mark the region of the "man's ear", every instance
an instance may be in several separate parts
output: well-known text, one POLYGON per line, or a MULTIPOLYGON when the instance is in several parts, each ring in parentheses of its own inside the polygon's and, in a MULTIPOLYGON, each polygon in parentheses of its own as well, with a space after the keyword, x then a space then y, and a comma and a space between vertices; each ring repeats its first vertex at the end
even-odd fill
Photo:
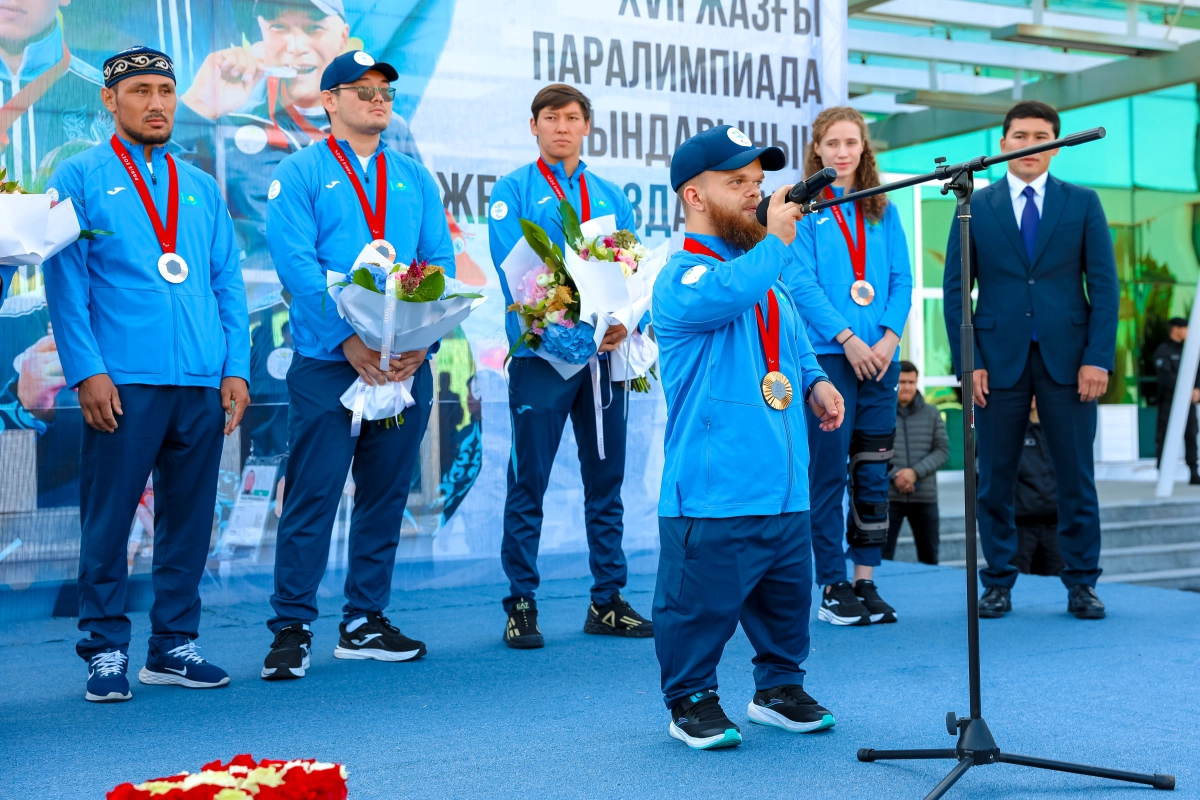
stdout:
POLYGON ((690 183, 685 186, 681 195, 685 205, 699 212, 704 212, 706 209, 705 201, 699 190, 698 186, 694 183, 690 183))
POLYGON ((117 106, 116 99, 116 90, 106 87, 102 87, 101 92, 101 98, 105 107, 110 113, 115 114, 117 106))
POLYGON ((337 108, 333 93, 329 90, 323 90, 321 94, 322 98, 322 104, 326 112, 331 115, 337 111, 337 108))

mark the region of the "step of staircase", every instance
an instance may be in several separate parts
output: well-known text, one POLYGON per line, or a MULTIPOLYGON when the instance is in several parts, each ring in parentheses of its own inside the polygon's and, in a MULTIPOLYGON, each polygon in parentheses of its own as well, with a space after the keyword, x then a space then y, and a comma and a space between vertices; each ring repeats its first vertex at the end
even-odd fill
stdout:
MULTIPOLYGON (((1102 548, 1100 562, 1103 582, 1125 582, 1169 588, 1200 589, 1200 502, 1192 500, 1166 500, 1161 502, 1139 502, 1101 507, 1102 548)), ((965 519, 960 517, 942 517, 939 553, 939 564, 965 568, 965 519)), ((916 550, 907 521, 902 528, 895 555, 897 561, 916 562, 916 550)), ((980 565, 985 564, 980 548, 980 565)))

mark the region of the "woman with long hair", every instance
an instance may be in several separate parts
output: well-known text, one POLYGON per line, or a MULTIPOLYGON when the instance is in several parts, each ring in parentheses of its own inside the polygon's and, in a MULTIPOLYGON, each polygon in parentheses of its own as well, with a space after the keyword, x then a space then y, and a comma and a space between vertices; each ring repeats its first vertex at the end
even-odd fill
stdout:
MULTIPOLYGON (((801 219, 792 249, 796 258, 782 276, 803 312, 808 333, 819 362, 845 399, 846 418, 839 430, 827 433, 809 424, 811 520, 815 578, 824 590, 818 618, 836 625, 863 625, 896 621, 896 611, 881 598, 873 580, 873 567, 879 565, 888 527, 888 471, 895 432, 899 367, 897 347, 911 306, 912 282, 906 239, 895 207, 882 194, 859 201, 825 209, 801 219), (854 563, 853 583, 847 580, 846 558, 854 563), (843 510, 843 494, 849 486, 848 516, 843 510)), ((837 170, 837 181, 825 191, 828 198, 880 185, 878 169, 864 117, 851 107, 826 108, 815 118, 805 160, 806 176, 828 166, 837 170)))

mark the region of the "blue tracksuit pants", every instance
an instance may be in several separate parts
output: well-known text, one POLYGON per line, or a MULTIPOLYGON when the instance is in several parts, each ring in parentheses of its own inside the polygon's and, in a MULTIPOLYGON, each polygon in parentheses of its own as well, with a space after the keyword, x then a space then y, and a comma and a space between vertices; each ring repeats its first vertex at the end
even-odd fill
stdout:
POLYGON ((116 387, 123 410, 114 433, 103 433, 85 425, 82 440, 80 470, 80 508, 79 629, 91 635, 77 643, 77 653, 85 659, 107 649, 129 650, 130 622, 124 612, 128 577, 127 545, 137 506, 152 470, 155 494, 155 510, 152 582, 155 597, 150 612, 151 646, 158 651, 198 636, 201 607, 198 589, 209 550, 225 421, 219 390, 212 388, 126 384, 116 387))
POLYGON ((727 641, 734 635, 739 621, 756 652, 754 678, 757 690, 788 684, 802 684, 805 673, 800 665, 809 654, 809 615, 812 597, 812 564, 809 511, 777 515, 722 518, 659 517, 661 552, 652 614, 664 699, 668 709, 693 692, 718 689, 716 669, 727 641))
MULTIPOLYGON (((894 432, 896 423, 899 363, 892 362, 882 380, 859 381, 846 356, 838 354, 817 355, 818 362, 845 400, 845 418, 838 431, 821 432, 818 419, 812 415, 804 415, 808 421, 810 464, 809 472, 815 578, 818 585, 826 586, 848 579, 845 561, 848 557, 854 564, 873 567, 880 565, 882 547, 844 547, 847 529, 843 498, 850 478, 847 471, 852 435, 856 431, 882 435, 894 432)), ((858 463, 855 476, 857 500, 866 503, 886 503, 888 495, 888 463, 875 461, 858 463)))
POLYGON ((405 410, 402 424, 364 421, 358 438, 350 436, 351 416, 339 399, 358 375, 347 362, 312 359, 296 355, 287 374, 290 401, 288 422, 290 453, 286 471, 285 498, 277 536, 274 592, 270 601, 276 615, 267 622, 273 632, 295 622, 312 623, 318 616, 316 594, 326 569, 333 525, 348 472, 353 464, 355 491, 348 546, 349 567, 345 585, 344 619, 348 621, 369 611, 383 612, 389 602, 396 553, 404 511, 432 404, 432 376, 428 361, 417 370, 411 392, 417 404, 405 410))
POLYGON ((603 606, 626 584, 627 575, 626 559, 621 546, 623 531, 623 507, 620 494, 624 475, 626 434, 624 387, 609 380, 608 360, 599 361, 605 460, 599 457, 591 375, 587 367, 565 381, 549 363, 538 357, 513 358, 509 364, 509 396, 513 441, 508 471, 501 559, 510 584, 510 593, 503 601, 508 612, 519 598, 533 598, 540 581, 536 562, 543 518, 543 501, 565 424, 569 416, 577 442, 584 493, 584 515, 594 584, 591 591, 593 602, 603 606))

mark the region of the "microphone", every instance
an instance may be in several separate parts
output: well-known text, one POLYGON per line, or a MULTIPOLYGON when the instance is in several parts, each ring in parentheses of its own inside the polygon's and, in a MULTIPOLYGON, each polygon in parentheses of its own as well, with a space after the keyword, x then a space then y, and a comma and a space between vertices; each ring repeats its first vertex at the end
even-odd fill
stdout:
MULTIPOLYGON (((786 202, 805 204, 810 202, 815 198, 827 187, 833 184, 837 177, 837 173, 834 168, 826 167, 794 185, 786 196, 786 202)), ((771 197, 768 195, 763 198, 756 210, 756 216, 760 224, 765 227, 767 223, 767 214, 771 197)))

